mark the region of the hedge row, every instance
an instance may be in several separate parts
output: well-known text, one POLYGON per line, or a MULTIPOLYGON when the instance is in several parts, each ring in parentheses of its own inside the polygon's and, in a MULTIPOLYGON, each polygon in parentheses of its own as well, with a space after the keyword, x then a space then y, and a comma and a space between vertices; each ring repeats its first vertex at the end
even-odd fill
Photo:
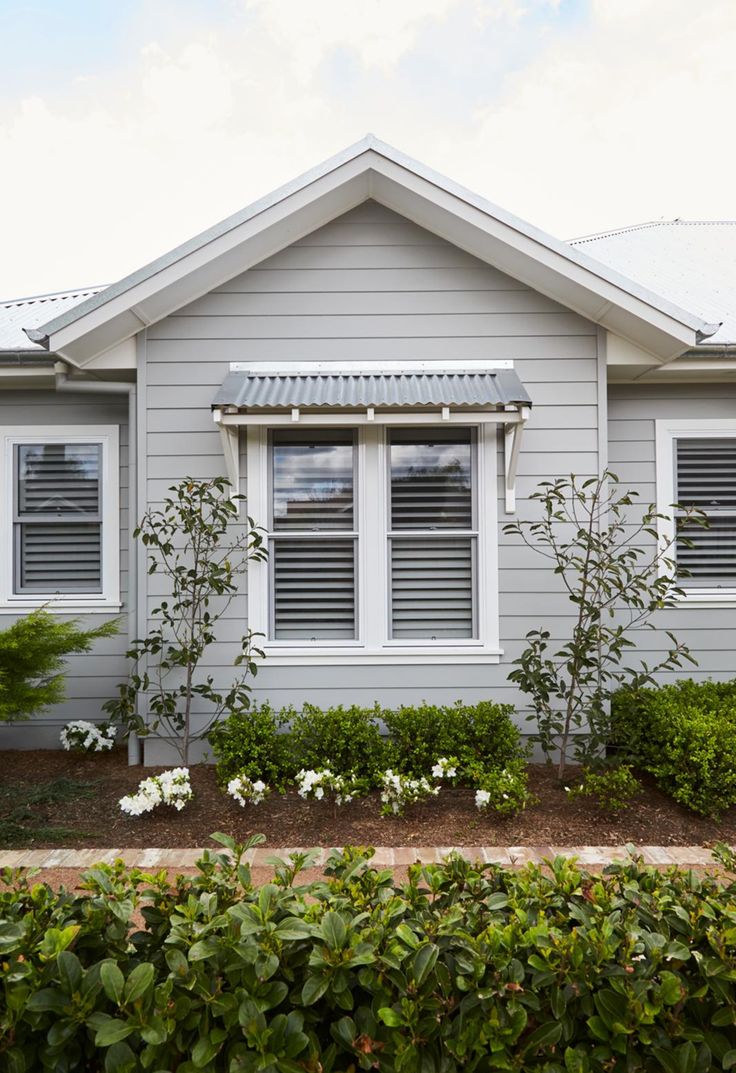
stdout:
POLYGON ((407 883, 396 888, 391 873, 370 867, 369 851, 348 850, 329 859, 326 882, 298 885, 299 860, 279 864, 274 883, 255 889, 240 848, 223 836, 215 836, 230 852, 203 855, 197 874, 175 880, 100 865, 86 874, 87 893, 53 892, 46 885, 30 886, 21 874, 4 875, 10 887, 0 895, 0 939, 3 1005, 0 1014, 0 1068, 17 1073, 77 1070, 296 1073, 378 1069, 387 1073, 453 1073, 457 1070, 513 1070, 579 1073, 662 1069, 667 1073, 703 1073, 736 1065, 736 886, 672 869, 663 875, 632 858, 595 877, 560 857, 547 872, 532 864, 517 872, 452 858, 444 865, 413 866, 407 883), (145 928, 138 930, 132 919, 142 900, 145 928))
POLYGON ((292 779, 300 769, 328 768, 337 775, 353 775, 375 785, 378 775, 387 768, 416 777, 428 776, 439 757, 454 757, 462 771, 490 772, 503 769, 523 759, 520 734, 512 719, 514 707, 487 701, 471 706, 459 702, 448 706, 427 705, 405 706, 398 709, 349 707, 320 708, 306 702, 301 709, 287 708, 275 711, 267 703, 230 716, 211 731, 209 737, 221 784, 240 773, 276 786, 292 779))
POLYGON ((655 777, 661 789, 679 803, 705 816, 716 816, 736 803, 736 680, 721 683, 709 681, 697 683, 687 678, 672 685, 635 691, 623 690, 614 695, 612 703, 612 725, 613 743, 618 753, 655 777))

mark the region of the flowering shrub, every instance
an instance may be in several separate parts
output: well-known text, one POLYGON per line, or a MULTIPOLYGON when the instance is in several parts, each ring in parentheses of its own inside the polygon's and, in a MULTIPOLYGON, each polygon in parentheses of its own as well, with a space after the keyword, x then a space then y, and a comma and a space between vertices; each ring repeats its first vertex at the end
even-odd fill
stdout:
POLYGON ((458 773, 458 760, 454 757, 439 757, 431 769, 432 776, 436 779, 456 780, 458 773))
POLYGON ((122 811, 132 816, 137 816, 151 811, 160 804, 170 805, 180 812, 193 797, 188 768, 178 767, 141 781, 137 793, 120 799, 119 805, 122 811))
POLYGON ((99 752, 112 749, 115 743, 116 729, 109 722, 97 725, 87 721, 79 720, 67 723, 60 732, 60 742, 65 750, 76 750, 86 752, 99 752))
POLYGON ((327 795, 332 795, 335 805, 340 805, 351 802, 358 793, 359 787, 357 781, 346 776, 334 774, 328 767, 318 770, 309 770, 301 769, 296 776, 297 789, 300 796, 306 799, 310 798, 321 800, 327 795))
POLYGON ((401 815, 407 806, 438 794, 441 787, 432 785, 426 777, 416 778, 398 773, 389 769, 383 773, 381 781, 382 788, 381 799, 383 806, 381 811, 383 815, 401 815))
POLYGON ((260 804, 270 792, 270 788, 260 779, 253 781, 244 773, 230 780, 227 785, 227 793, 244 808, 247 803, 255 805, 260 804))
POLYGON ((522 810, 534 800, 527 787, 527 776, 525 768, 518 766, 483 772, 479 777, 480 785, 475 794, 475 806, 481 811, 489 809, 502 815, 510 815, 522 810))

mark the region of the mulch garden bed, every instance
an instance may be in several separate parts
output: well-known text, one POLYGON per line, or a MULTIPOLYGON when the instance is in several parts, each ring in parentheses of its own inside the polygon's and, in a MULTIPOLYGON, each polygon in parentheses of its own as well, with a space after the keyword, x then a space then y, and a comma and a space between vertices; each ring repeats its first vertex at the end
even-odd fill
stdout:
POLYGON ((193 847, 210 845, 209 834, 221 830, 242 841, 255 832, 265 834, 268 847, 352 845, 416 846, 491 846, 610 845, 630 842, 641 845, 709 845, 717 841, 736 842, 736 807, 717 821, 705 820, 676 805, 644 778, 644 790, 628 809, 614 818, 601 812, 587 799, 569 799, 548 766, 530 766, 530 788, 540 801, 517 817, 501 818, 476 811, 473 790, 445 788, 438 797, 410 808, 404 817, 381 818, 377 793, 334 810, 328 803, 303 801, 294 790, 282 797, 273 793, 261 806, 241 808, 218 788, 213 765, 200 765, 190 768, 194 799, 181 813, 162 805, 148 815, 132 818, 119 811, 118 798, 136 791, 139 780, 162 769, 128 766, 125 750, 117 749, 110 754, 89 756, 59 751, 0 751, 0 848, 72 846, 79 847, 193 847))

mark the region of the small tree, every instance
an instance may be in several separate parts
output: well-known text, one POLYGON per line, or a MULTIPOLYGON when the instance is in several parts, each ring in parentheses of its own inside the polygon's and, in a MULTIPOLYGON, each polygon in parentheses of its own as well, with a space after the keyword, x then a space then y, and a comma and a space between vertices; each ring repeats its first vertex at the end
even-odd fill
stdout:
MULTIPOLYGON (((660 541, 656 522, 662 517, 650 504, 638 524, 625 517, 637 493, 621 490, 617 476, 610 472, 581 482, 575 476, 542 483, 530 498, 542 507, 541 521, 513 521, 503 529, 551 561, 575 610, 569 636, 554 653, 548 655, 551 633, 540 628, 527 633, 528 644, 508 677, 531 699, 539 730, 532 740, 539 742, 548 760, 558 753, 558 775, 562 779, 571 757, 584 765, 599 756, 609 737, 608 701, 613 690, 625 684, 635 688, 653 683, 655 674, 681 667, 684 661, 696 662, 685 645, 665 630, 670 646, 663 658, 654 667, 641 660, 635 668, 623 663, 627 651, 635 646, 632 632, 656 626, 649 620, 656 611, 673 606, 682 592, 678 585, 677 570, 672 556, 674 540, 660 541), (655 541, 653 550, 639 546, 642 537, 655 541)), ((705 524, 701 512, 687 510, 682 522, 705 524)))
POLYGON ((213 676, 199 670, 205 653, 216 640, 216 627, 238 591, 238 579, 246 570, 249 562, 263 560, 266 554, 260 531, 248 516, 243 534, 229 539, 231 523, 237 521, 239 496, 228 495, 229 481, 221 477, 206 481, 188 478, 168 489, 172 494, 159 510, 148 510, 134 533, 150 551, 148 573, 165 576, 170 594, 150 613, 153 624, 146 638, 135 640, 127 656, 135 662, 129 679, 118 686, 119 697, 104 704, 105 710, 129 729, 145 735, 163 728, 174 740, 183 764, 188 765, 191 742, 202 739, 224 712, 242 712, 250 703, 250 690, 246 678, 257 673, 256 657, 263 655, 253 644, 254 634, 249 630, 242 638, 234 665, 244 669, 224 692, 215 687, 213 676), (193 717, 204 715, 204 721, 195 734, 193 717), (145 698, 147 712, 139 711, 139 697, 145 698), (194 711, 198 701, 204 710, 194 711))
POLYGON ((89 630, 81 629, 78 620, 64 621, 42 608, 18 620, 9 628, 0 632, 0 721, 24 720, 43 711, 64 699, 64 664, 66 656, 89 651, 96 640, 114 635, 118 630, 118 621, 109 621, 89 630))

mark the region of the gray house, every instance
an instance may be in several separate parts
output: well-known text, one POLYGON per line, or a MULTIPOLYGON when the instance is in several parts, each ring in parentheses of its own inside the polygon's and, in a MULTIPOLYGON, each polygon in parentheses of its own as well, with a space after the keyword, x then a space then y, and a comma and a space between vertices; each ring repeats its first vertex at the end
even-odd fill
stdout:
MULTIPOLYGON (((5 302, 0 311, 0 628, 39 604, 91 620, 122 614, 130 637, 141 636, 158 592, 131 532, 134 522, 180 478, 226 475, 247 497, 247 511, 269 530, 269 562, 252 566, 245 591, 231 606, 211 668, 215 678, 227 676, 245 626, 264 632, 267 657, 255 682, 256 696, 280 705, 497 699, 520 701, 506 677, 529 629, 545 624, 558 633, 571 609, 544 560, 503 534, 504 522, 529 510, 528 497, 541 480, 571 473, 593 476, 609 466, 646 501, 667 505, 684 498, 704 506, 712 523, 688 553, 687 596, 658 623, 687 640, 699 661, 698 675, 736 675, 736 223, 652 223, 568 243, 556 240, 370 137, 110 287, 5 302)), ((55 747, 60 726, 71 718, 96 718, 126 672, 126 632, 71 662, 67 700, 42 720, 0 728, 0 747, 55 747)), ((164 745, 147 739, 145 760, 161 760, 164 745)), ((641 645, 664 648, 664 633, 648 632, 641 645)))

